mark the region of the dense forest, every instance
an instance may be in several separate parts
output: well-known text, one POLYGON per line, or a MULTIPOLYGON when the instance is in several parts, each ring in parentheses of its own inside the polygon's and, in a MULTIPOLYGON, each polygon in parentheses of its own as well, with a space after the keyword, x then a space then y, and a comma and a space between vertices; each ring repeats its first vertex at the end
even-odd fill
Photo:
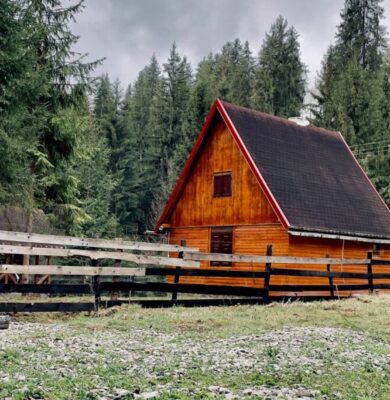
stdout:
POLYGON ((39 210, 60 230, 73 234, 110 237, 143 232, 151 228, 173 185, 210 107, 216 97, 231 102, 284 117, 306 115, 313 124, 341 131, 386 201, 390 202, 390 59, 381 0, 346 0, 332 45, 327 50, 313 90, 308 91, 307 70, 301 59, 298 31, 281 16, 272 23, 264 40, 254 54, 247 43, 239 39, 226 43, 218 53, 207 55, 194 69, 173 43, 168 60, 160 64, 154 55, 132 83, 122 92, 123 83, 106 75, 96 78, 93 71, 103 60, 87 63, 83 55, 75 54, 72 49, 78 39, 68 27, 83 7, 83 1, 67 8, 61 0, 1 0, 0 9, 0 206, 24 209, 28 216, 25 229, 34 229, 32 216, 39 210))

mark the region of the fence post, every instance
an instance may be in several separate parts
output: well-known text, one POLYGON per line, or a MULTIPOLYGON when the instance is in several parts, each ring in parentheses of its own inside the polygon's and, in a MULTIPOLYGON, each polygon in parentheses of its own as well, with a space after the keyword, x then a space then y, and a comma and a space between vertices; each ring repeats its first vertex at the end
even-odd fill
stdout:
MULTIPOLYGON (((95 298, 94 305, 95 303, 95 311, 98 312, 101 304, 100 281, 100 277, 96 275, 95 274, 92 278, 92 288, 95 298)), ((96 266, 98 265, 98 261, 96 260, 92 260, 92 266, 96 266)))
POLYGON ((372 264, 372 260, 373 254, 371 250, 369 253, 368 251, 367 258, 368 259, 367 268, 368 279, 369 293, 372 294, 373 292, 373 283, 372 264))
MULTIPOLYGON (((266 274, 264 280, 264 299, 267 303, 269 300, 269 289, 270 279, 272 271, 272 264, 269 262, 268 261, 265 265, 265 272, 266 274)), ((272 245, 267 245, 266 254, 266 256, 272 256, 272 245)))
MULTIPOLYGON (((179 283, 181 267, 176 267, 175 272, 174 279, 174 283, 177 284, 179 283)), ((178 294, 177 290, 174 290, 172 293, 172 301, 176 301, 177 299, 177 294, 178 294)), ((180 246, 184 247, 186 246, 186 242, 185 240, 181 240, 180 242, 180 246)), ((183 252, 179 252, 178 254, 178 258, 183 258, 183 252)))
MULTIPOLYGON (((111 301, 115 301, 118 300, 118 295, 120 294, 116 291, 112 291, 114 292, 111 292, 111 301)), ((121 266, 121 260, 114 260, 114 268, 122 267, 121 266)), ((112 278, 112 282, 114 283, 119 281, 119 277, 117 276, 113 276, 112 278)), ((123 250, 120 251, 123 252, 123 250)))
MULTIPOLYGON (((333 276, 331 274, 331 265, 329 264, 326 265, 327 269, 329 282, 330 290, 330 292, 331 298, 334 298, 334 287, 333 276)), ((329 258, 329 254, 326 254, 326 258, 329 258)))

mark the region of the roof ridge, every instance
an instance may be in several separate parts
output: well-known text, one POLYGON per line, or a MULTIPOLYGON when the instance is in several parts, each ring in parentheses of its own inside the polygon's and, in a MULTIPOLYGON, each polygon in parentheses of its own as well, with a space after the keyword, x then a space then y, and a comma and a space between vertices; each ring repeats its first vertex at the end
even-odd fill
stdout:
POLYGON ((257 110, 247 107, 242 106, 222 100, 220 101, 224 107, 226 105, 231 107, 240 109, 253 114, 261 116, 263 118, 276 121, 282 123, 288 124, 295 127, 298 127, 303 130, 315 130, 319 133, 330 134, 338 138, 339 133, 338 131, 332 130, 314 125, 310 123, 308 126, 301 126, 287 118, 278 116, 257 110))

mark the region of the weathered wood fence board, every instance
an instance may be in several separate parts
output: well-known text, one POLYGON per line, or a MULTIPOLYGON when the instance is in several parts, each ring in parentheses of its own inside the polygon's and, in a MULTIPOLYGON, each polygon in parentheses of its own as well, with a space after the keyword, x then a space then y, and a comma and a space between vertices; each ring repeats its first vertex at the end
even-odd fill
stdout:
POLYGON ((229 262, 252 263, 267 264, 265 263, 280 264, 296 264, 319 265, 324 265, 328 264, 335 265, 366 265, 369 260, 367 259, 353 259, 331 258, 320 258, 298 257, 272 256, 255 256, 251 255, 229 254, 213 253, 191 252, 183 252, 183 259, 187 260, 206 261, 224 261, 229 262))
POLYGON ((13 265, 0 265, 0 273, 16 274, 35 275, 65 276, 145 276, 146 268, 135 268, 113 267, 103 266, 105 267, 77 266, 47 265, 13 265))
POLYGON ((78 247, 96 248, 120 250, 158 251, 157 252, 163 251, 168 252, 191 251, 195 252, 199 249, 180 246, 157 243, 137 242, 133 241, 115 240, 89 238, 85 238, 66 236, 46 235, 31 233, 4 231, 0 231, 0 241, 7 242, 11 242, 26 243, 40 245, 52 245, 78 247))
POLYGON ((79 249, 46 248, 44 247, 32 247, 12 245, 0 245, 0 253, 7 254, 16 254, 34 256, 44 256, 71 257, 80 256, 89 258, 93 260, 110 259, 132 262, 138 264, 143 264, 169 266, 198 267, 200 262, 196 261, 186 260, 172 257, 166 257, 143 255, 122 252, 106 251, 99 251, 79 249))

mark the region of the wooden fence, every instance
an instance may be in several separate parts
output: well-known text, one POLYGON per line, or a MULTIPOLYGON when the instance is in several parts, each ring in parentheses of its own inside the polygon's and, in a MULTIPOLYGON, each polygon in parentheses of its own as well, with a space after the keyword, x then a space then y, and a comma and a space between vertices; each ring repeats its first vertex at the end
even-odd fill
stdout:
POLYGON ((0 312, 35 311, 87 311, 128 302, 130 300, 117 300, 118 293, 127 294, 131 292, 149 292, 172 293, 171 300, 136 300, 146 306, 166 306, 174 304, 191 305, 207 305, 219 303, 225 304, 266 302, 294 297, 302 300, 322 298, 337 298, 339 293, 384 290, 390 289, 390 273, 374 273, 373 268, 377 266, 390 266, 390 260, 381 260, 373 258, 370 252, 365 259, 316 258, 272 256, 272 247, 268 246, 266 256, 259 256, 232 254, 201 253, 197 249, 173 245, 115 240, 88 239, 62 236, 53 236, 0 231, 0 254, 4 254, 8 261, 12 255, 36 256, 37 265, 19 265, 12 263, 0 264, 0 293, 36 293, 54 295, 94 295, 94 302, 68 303, 38 302, 34 304, 6 302, 0 303, 0 312), (183 277, 216 277, 233 279, 238 278, 262 278, 262 287, 253 286, 213 285, 181 282, 183 277), (200 260, 264 264, 264 270, 239 270, 232 268, 199 268, 200 260), (328 284, 275 285, 271 283, 273 276, 315 277, 326 278, 328 284), (31 283, 28 278, 21 280, 19 275, 48 277, 57 276, 73 276, 92 277, 90 283, 62 284, 40 279, 31 283), (92 265, 82 266, 39 264, 40 257, 79 257, 89 260, 92 265), (177 300, 177 293, 187 293, 214 296, 228 296, 231 298, 177 300), (171 282, 148 281, 140 282, 117 280, 126 277, 171 277, 171 282), (361 267, 361 272, 348 272, 332 271, 332 265, 355 266, 361 267), (299 265, 319 265, 326 266, 326 270, 313 270, 283 267, 294 264, 299 265), (336 278, 360 280, 360 284, 334 284, 336 278), (113 266, 97 266, 99 260, 113 260, 113 266), (123 261, 139 265, 136 267, 127 267, 119 265, 123 261), (111 300, 102 301, 102 294, 112 294, 111 300), (169 257, 166 253, 178 253, 180 257, 169 257), (112 281, 101 280, 102 277, 112 277, 112 281), (50 282, 42 285, 36 282, 50 282), (14 279, 5 279, 11 275, 14 279))

